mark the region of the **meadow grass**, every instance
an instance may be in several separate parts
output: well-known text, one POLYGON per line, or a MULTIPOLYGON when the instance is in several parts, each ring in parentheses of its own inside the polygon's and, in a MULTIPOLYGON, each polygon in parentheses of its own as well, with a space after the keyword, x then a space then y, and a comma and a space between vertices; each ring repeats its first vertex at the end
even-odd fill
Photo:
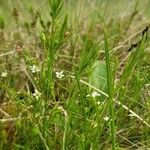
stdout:
POLYGON ((4 150, 17 149, 50 150, 54 149, 71 150, 131 150, 135 149, 144 150, 150 149, 150 46, 149 48, 150 40, 149 33, 150 23, 148 11, 149 1, 145 0, 142 3, 137 0, 128 2, 124 0, 105 1, 101 0, 89 1, 91 0, 75 1, 52 0, 42 1, 8 1, 0 1, 0 85, 0 149, 4 150))

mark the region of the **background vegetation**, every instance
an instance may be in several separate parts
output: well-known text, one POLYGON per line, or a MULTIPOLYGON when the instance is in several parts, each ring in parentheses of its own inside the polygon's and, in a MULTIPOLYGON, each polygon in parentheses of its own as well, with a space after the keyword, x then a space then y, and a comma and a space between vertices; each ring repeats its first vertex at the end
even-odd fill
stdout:
POLYGON ((0 0, 0 101, 0 149, 4 150, 17 149, 49 150, 53 149, 72 150, 107 150, 111 149, 126 150, 132 150, 137 149, 142 150, 146 150, 150 149, 150 38, 149 31, 150 25, 149 0, 134 0, 130 1, 124 0, 84 0, 80 1, 70 0, 21 0, 17 0, 13 1, 9 0, 0 0))

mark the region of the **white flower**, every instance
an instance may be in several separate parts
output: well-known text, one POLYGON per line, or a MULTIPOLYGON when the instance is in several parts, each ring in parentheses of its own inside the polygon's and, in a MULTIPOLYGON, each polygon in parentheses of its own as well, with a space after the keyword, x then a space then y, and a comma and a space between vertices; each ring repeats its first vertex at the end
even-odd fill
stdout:
POLYGON ((109 119, 109 117, 107 115, 105 118, 104 116, 104 120, 107 122, 109 119))
POLYGON ((93 92, 92 93, 92 97, 94 98, 98 96, 102 96, 100 94, 95 91, 93 92))
POLYGON ((32 66, 30 66, 30 68, 33 74, 34 73, 41 71, 40 70, 40 68, 38 66, 34 65, 32 66))
POLYGON ((93 91, 92 93, 87 95, 86 97, 90 97, 91 96, 94 98, 98 96, 101 96, 101 94, 96 92, 97 91, 93 91))
POLYGON ((41 97, 41 93, 37 90, 36 89, 34 94, 33 92, 33 96, 37 99, 39 99, 41 97))
POLYGON ((56 72, 56 77, 60 79, 63 77, 64 77, 63 71, 59 71, 61 72, 56 72))
POLYGON ((2 72, 1 76, 3 77, 7 77, 8 73, 5 71, 6 72, 2 72))

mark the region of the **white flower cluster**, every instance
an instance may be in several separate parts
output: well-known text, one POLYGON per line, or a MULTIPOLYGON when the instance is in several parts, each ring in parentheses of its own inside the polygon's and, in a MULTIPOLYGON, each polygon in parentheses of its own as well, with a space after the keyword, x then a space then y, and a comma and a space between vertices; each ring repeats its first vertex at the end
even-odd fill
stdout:
POLYGON ((38 66, 34 65, 30 66, 30 68, 33 74, 40 71, 40 68, 38 66))
POLYGON ((59 71, 61 72, 56 72, 56 76, 59 80, 60 79, 64 77, 63 71, 59 71))
POLYGON ((41 96, 41 93, 37 90, 36 89, 34 94, 33 92, 33 96, 38 100, 41 96))
POLYGON ((107 116, 103 118, 105 119, 104 120, 107 122, 110 118, 107 116))

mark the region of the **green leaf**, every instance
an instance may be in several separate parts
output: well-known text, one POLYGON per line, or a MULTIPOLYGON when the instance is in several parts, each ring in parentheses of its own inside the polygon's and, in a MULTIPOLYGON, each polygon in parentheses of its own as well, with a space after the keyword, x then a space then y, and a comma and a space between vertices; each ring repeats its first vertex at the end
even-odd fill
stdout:
POLYGON ((50 13, 52 18, 56 18, 58 15, 63 5, 63 1, 61 0, 49 0, 49 2, 51 9, 51 13, 50 13))
POLYGON ((95 61, 92 67, 92 72, 90 76, 90 84, 106 93, 107 93, 107 74, 106 63, 103 61, 95 61))

